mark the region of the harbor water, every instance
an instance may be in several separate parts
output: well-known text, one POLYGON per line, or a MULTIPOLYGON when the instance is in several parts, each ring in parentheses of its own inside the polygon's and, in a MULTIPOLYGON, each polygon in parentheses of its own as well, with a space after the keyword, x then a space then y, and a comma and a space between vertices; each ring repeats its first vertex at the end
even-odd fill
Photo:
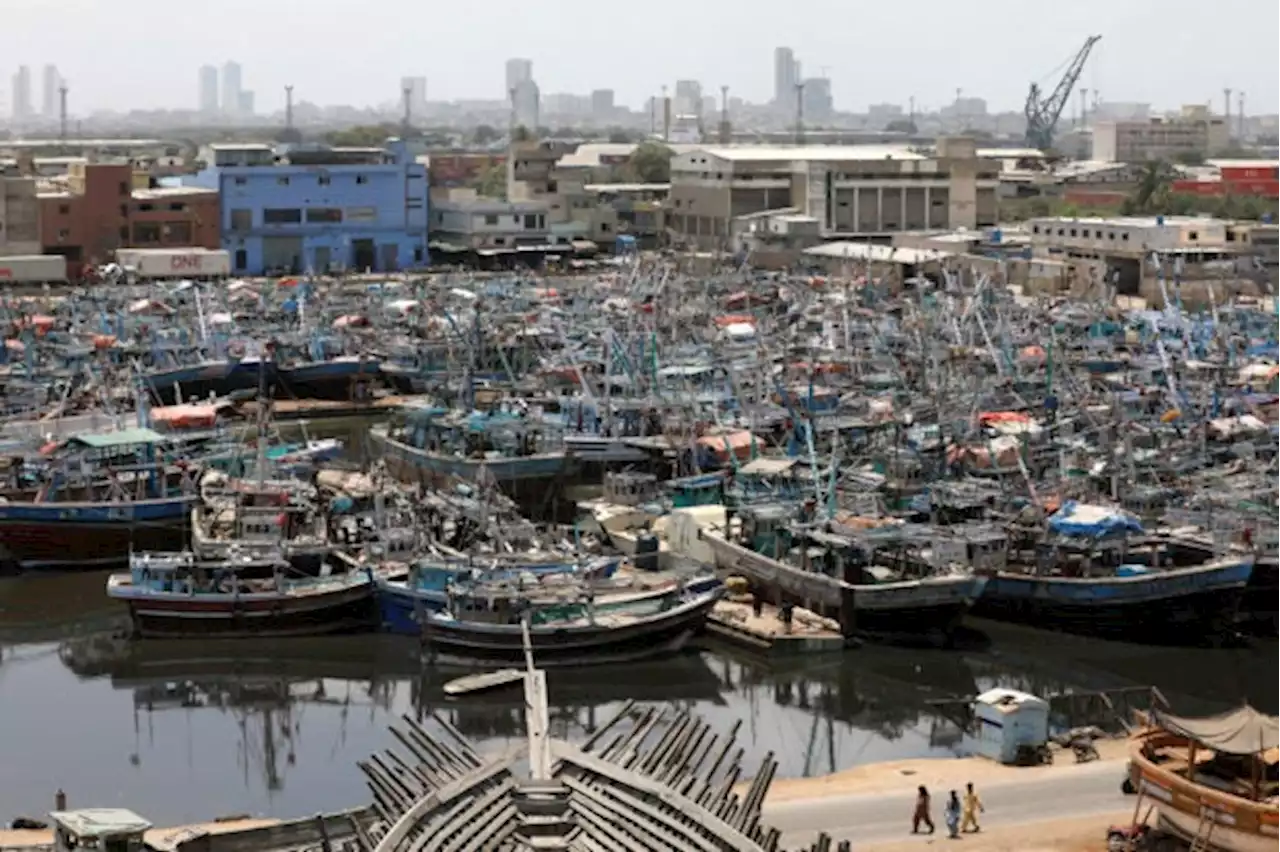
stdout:
MULTIPOLYGON (((44 814, 61 788, 72 806, 130 806, 158 824, 174 824, 233 814, 296 817, 365 803, 368 795, 355 762, 392 743, 388 725, 402 715, 446 718, 486 749, 497 750, 522 735, 522 706, 518 689, 447 700, 441 686, 463 672, 422 669, 413 640, 366 636, 273 642, 139 642, 120 638, 126 619, 103 595, 104 573, 87 573, 0 581, 0 820, 44 814)), ((1103 642, 978 621, 980 631, 959 651, 926 651, 869 647, 794 661, 768 661, 711 644, 674 658, 614 668, 556 670, 549 673, 553 734, 575 740, 610 718, 628 699, 691 708, 720 730, 741 719, 747 771, 769 751, 779 756, 783 776, 819 775, 869 762, 964 753, 966 744, 951 700, 1000 684, 1044 695, 1154 684, 1180 712, 1211 712, 1249 702, 1266 713, 1277 712, 1277 645, 1272 639, 1241 649, 1165 649, 1103 642)))

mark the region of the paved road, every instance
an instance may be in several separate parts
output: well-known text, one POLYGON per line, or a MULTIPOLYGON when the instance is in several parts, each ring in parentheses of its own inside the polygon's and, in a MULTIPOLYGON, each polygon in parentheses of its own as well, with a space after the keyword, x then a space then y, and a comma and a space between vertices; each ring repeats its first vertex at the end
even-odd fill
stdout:
MULTIPOLYGON (((1036 771, 1024 781, 1004 781, 979 785, 978 791, 987 810, 980 820, 985 823, 1013 824, 1041 819, 1067 817, 1122 810, 1135 802, 1120 791, 1124 764, 1110 761, 1036 771)), ((783 848, 793 848, 812 841, 819 831, 825 831, 837 840, 850 839, 856 843, 908 838, 915 795, 905 791, 900 793, 850 795, 766 804, 762 821, 783 831, 783 848)), ((933 788, 933 818, 940 832, 945 832, 942 814, 946 791, 933 788)))

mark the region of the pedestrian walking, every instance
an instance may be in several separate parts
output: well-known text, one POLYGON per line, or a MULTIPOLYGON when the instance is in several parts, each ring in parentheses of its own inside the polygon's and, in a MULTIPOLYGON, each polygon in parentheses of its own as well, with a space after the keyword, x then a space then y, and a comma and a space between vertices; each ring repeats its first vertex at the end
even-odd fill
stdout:
POLYGON ((930 815, 930 795, 926 787, 922 785, 919 787, 912 820, 912 834, 918 833, 921 825, 927 826, 929 834, 934 834, 935 826, 930 815))
POLYGON ((952 838, 959 838, 959 829, 961 814, 961 804, 956 791, 952 789, 944 810, 944 819, 949 831, 949 836, 952 838))
POLYGON ((972 782, 967 782, 963 801, 963 811, 961 825, 961 832, 980 832, 980 827, 977 820, 977 814, 985 811, 985 807, 975 790, 972 782))

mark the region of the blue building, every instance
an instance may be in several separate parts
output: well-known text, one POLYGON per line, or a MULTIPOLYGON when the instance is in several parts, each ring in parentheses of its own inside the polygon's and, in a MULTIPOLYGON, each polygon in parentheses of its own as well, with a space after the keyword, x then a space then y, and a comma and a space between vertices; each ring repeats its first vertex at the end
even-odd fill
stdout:
POLYGON ((426 166, 415 161, 402 141, 392 139, 385 148, 322 148, 294 147, 278 150, 266 144, 224 144, 211 146, 206 169, 188 181, 220 191, 221 245, 230 253, 233 272, 244 275, 322 273, 329 271, 387 272, 427 266, 428 186, 426 166))

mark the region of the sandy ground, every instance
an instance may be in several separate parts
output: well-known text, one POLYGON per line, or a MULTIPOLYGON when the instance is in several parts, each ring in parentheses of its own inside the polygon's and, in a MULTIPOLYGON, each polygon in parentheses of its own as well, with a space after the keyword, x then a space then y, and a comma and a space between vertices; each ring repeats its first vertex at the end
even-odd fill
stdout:
POLYGON ((935 850, 953 852, 1097 852, 1106 848, 1105 836, 1108 826, 1128 823, 1134 818, 1132 810, 986 827, 977 834, 962 834, 958 840, 947 837, 945 826, 939 825, 939 831, 931 836, 908 836, 900 840, 856 844, 857 852, 915 852, 919 850, 935 850))
MULTIPOLYGON (((951 759, 920 759, 886 762, 855 767, 830 775, 811 778, 779 779, 771 785, 766 802, 775 803, 859 794, 908 792, 923 784, 933 790, 956 788, 971 780, 981 788, 983 784, 1023 780, 1034 777, 1041 778, 1064 767, 1075 765, 1072 753, 1055 749, 1055 761, 1053 765, 1034 767, 1005 766, 984 758, 974 757, 951 759)), ((1127 758, 1126 740, 1102 740, 1096 743, 1103 762, 1115 762, 1117 766, 1127 758)))

